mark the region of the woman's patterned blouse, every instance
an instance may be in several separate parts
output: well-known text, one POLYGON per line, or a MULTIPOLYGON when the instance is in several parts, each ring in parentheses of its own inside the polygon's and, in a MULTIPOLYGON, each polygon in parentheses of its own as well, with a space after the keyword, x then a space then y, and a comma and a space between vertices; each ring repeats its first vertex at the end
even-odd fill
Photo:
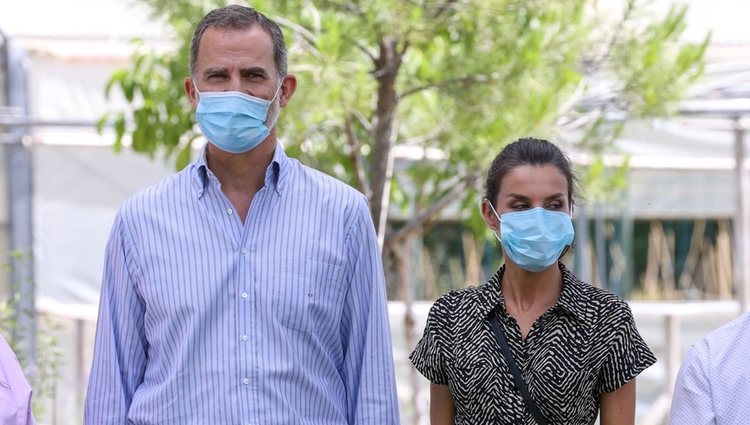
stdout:
POLYGON ((488 318, 493 309, 497 309, 499 320, 512 352, 535 402, 550 424, 594 424, 598 415, 600 394, 618 389, 656 361, 654 355, 638 333, 628 304, 615 295, 582 282, 560 263, 563 281, 561 294, 556 304, 539 317, 523 341, 517 323, 506 311, 503 294, 500 288, 504 267, 500 268, 488 282, 480 286, 454 290, 440 297, 431 308, 423 336, 410 357, 416 368, 433 383, 449 386, 456 409, 455 424, 535 424, 514 384, 513 378, 491 329, 488 318))

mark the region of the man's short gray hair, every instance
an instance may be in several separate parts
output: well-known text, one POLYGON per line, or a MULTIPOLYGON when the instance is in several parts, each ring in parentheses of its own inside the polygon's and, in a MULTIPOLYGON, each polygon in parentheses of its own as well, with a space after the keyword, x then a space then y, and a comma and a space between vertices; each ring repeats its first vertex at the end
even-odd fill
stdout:
POLYGON ((271 36, 274 52, 274 60, 279 78, 283 78, 287 73, 287 51, 282 32, 278 24, 261 13, 250 7, 238 5, 231 5, 213 10, 204 16, 197 26, 191 40, 189 68, 191 76, 196 72, 198 53, 201 40, 206 29, 210 27, 226 30, 244 30, 249 29, 256 24, 260 25, 263 30, 271 36))

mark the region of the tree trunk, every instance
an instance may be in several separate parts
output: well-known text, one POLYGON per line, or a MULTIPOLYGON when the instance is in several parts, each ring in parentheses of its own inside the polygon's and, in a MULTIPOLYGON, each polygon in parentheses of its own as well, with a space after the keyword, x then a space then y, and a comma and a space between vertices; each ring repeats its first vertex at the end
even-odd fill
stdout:
MULTIPOLYGON (((404 303, 404 328, 405 344, 409 353, 416 342, 416 336, 414 330, 415 321, 413 312, 414 292, 412 277, 413 275, 409 252, 409 237, 401 242, 391 246, 395 266, 401 290, 401 297, 404 303)), ((414 415, 410 423, 418 424, 421 420, 421 416, 419 400, 419 377, 415 368, 411 365, 409 369, 409 381, 412 389, 411 402, 414 407, 414 415)))
POLYGON ((394 126, 398 102, 395 85, 401 62, 403 53, 397 50, 398 42, 395 38, 387 37, 379 41, 380 53, 375 62, 375 69, 374 73, 378 86, 375 124, 373 130, 373 147, 370 170, 371 195, 370 204, 371 212, 377 233, 380 247, 382 250, 384 239, 390 195, 390 181, 392 177, 393 161, 392 153, 394 126))

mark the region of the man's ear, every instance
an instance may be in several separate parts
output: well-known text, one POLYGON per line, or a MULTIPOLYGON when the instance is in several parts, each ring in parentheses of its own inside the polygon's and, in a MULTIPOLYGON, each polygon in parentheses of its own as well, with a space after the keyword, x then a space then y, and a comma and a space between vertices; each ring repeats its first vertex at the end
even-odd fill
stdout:
POLYGON ((192 108, 196 110, 198 100, 198 96, 193 79, 187 76, 184 81, 184 88, 187 95, 192 108))
POLYGON ((288 103, 296 90, 297 85, 297 81, 296 77, 292 74, 287 74, 284 78, 280 88, 279 99, 279 103, 280 107, 285 107, 288 103))

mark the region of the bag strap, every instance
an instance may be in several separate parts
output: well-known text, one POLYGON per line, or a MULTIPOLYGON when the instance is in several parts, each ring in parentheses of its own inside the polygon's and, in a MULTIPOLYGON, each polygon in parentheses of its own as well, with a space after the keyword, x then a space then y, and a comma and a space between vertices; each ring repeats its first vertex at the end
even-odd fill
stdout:
POLYGON ((496 311, 494 309, 490 316, 490 322, 493 332, 508 366, 513 376, 515 384, 525 403, 527 410, 531 413, 535 420, 540 425, 547 425, 547 422, 543 415, 534 402, 531 396, 517 364, 511 352, 504 334, 499 323, 496 311))

